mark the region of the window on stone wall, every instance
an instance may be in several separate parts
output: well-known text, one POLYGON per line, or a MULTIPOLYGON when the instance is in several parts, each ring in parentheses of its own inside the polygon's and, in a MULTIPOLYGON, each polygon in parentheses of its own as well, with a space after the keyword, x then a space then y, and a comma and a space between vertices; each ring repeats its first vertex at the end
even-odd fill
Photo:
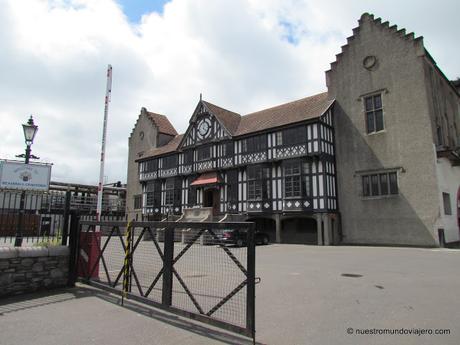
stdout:
POLYGON ((141 209, 142 207, 142 195, 140 194, 138 195, 134 195, 133 200, 134 198, 134 209, 141 209))
POLYGON ((369 197, 382 196, 394 194, 398 194, 397 172, 383 172, 385 173, 380 173, 365 175, 362 176, 362 193, 364 197, 369 197))
POLYGON ((442 193, 443 197, 444 213, 446 215, 452 215, 452 211, 450 199, 450 194, 448 193, 442 193))
POLYGON ((366 119, 366 129, 368 134, 375 133, 384 130, 383 111, 382 103, 381 94, 370 96, 364 98, 365 109, 366 119))
POLYGON ((248 182, 248 200, 257 200, 268 199, 271 197, 270 180, 270 168, 258 165, 254 166, 249 166, 247 170, 248 182))
MULTIPOLYGON (((454 135, 453 140, 454 144, 453 147, 455 147, 459 146, 460 142, 459 141, 460 135, 458 131, 457 125, 458 124, 454 123, 453 128, 454 135)), ((460 112, 459 113, 460 115, 460 112)))
POLYGON ((437 123, 436 128, 436 137, 437 141, 436 142, 437 146, 443 146, 444 141, 443 138, 443 134, 441 125, 437 123))

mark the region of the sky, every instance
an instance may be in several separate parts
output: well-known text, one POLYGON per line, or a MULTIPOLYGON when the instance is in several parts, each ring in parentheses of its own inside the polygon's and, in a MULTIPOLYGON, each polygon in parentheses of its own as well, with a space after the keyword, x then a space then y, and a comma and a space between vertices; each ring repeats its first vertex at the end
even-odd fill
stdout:
POLYGON ((324 73, 352 31, 364 11, 423 37, 425 46, 450 80, 460 77, 460 55, 458 15, 460 4, 457 0, 421 1, 385 1, 243 0, 176 0, 166 1, 94 0, 0 0, 0 159, 13 159, 25 149, 21 124, 32 115, 39 129, 31 150, 43 162, 52 163, 52 181, 92 184, 98 183, 107 65, 113 65, 113 81, 108 123, 105 182, 126 181, 128 139, 143 106, 151 111, 167 115, 178 132, 184 132, 201 93, 205 100, 241 114, 245 114, 327 90, 324 73))

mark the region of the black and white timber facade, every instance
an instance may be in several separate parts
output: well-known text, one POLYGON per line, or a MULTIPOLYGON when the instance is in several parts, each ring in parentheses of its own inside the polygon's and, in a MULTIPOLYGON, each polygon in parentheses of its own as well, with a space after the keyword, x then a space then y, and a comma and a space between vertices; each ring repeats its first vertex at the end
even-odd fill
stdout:
POLYGON ((180 136, 166 117, 143 109, 129 138, 127 212, 130 219, 144 215, 162 220, 167 215, 186 218, 204 214, 216 221, 254 221, 258 230, 269 234, 271 242, 319 244, 372 244, 422 246, 430 247, 460 242, 460 96, 458 82, 449 81, 424 46, 422 37, 418 37, 365 12, 326 74, 327 92, 242 116, 200 99, 192 115, 186 132, 180 136))
POLYGON ((147 155, 139 160, 139 179, 142 184, 142 195, 143 215, 153 215, 181 214, 185 208, 213 207, 213 215, 236 214, 249 218, 266 217, 273 220, 275 215, 282 216, 307 215, 313 217, 319 213, 337 213, 337 201, 334 150, 333 101, 327 99, 327 93, 302 100, 299 105, 294 102, 264 111, 244 116, 240 116, 201 100, 198 104, 185 134, 177 136, 164 146, 154 149, 147 155), (256 126, 254 131, 245 129, 245 123, 254 121, 269 125, 256 126), (312 114, 303 108, 308 105, 321 108, 312 114), (269 123, 283 124, 272 128, 269 123), (284 108, 288 112, 283 119, 282 115, 284 108))

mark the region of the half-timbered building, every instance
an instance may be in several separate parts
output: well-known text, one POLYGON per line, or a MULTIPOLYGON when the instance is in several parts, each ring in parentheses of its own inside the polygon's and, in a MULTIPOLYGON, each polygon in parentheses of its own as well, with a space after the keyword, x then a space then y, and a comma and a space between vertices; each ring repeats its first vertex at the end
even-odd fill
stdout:
MULTIPOLYGON (((334 150, 334 136, 332 111, 334 103, 326 92, 317 95, 242 116, 203 100, 199 101, 190 120, 189 126, 185 133, 174 137, 165 145, 153 149, 137 160, 139 164, 139 178, 142 184, 143 214, 150 215, 181 214, 185 208, 211 207, 216 220, 225 215, 240 215, 239 219, 252 219, 264 226, 276 239, 280 240, 283 220, 291 220, 291 226, 287 221, 285 227, 295 234, 289 237, 294 241, 318 243, 318 221, 324 227, 323 215, 328 215, 328 221, 334 218, 337 208, 334 150), (296 223, 303 223, 302 231, 296 230, 296 223)), ((323 228, 319 241, 329 240, 332 230, 325 236, 323 228)))
POLYGON ((165 116, 143 110, 130 138, 128 183, 128 210, 153 217, 187 214, 189 209, 207 209, 215 220, 254 220, 259 230, 270 233, 270 241, 326 244, 335 243, 436 246, 460 241, 460 96, 457 85, 447 79, 423 45, 423 39, 365 12, 326 74, 327 92, 245 115, 225 109, 200 99, 192 115, 186 133, 179 135, 165 116))

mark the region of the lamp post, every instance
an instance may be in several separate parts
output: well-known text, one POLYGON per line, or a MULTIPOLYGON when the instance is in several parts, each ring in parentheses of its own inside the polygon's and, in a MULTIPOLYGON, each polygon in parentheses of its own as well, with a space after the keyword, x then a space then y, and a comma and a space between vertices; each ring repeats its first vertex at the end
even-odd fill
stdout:
MULTIPOLYGON (((22 125, 23 129, 26 146, 25 155, 18 155, 17 157, 25 158, 25 164, 29 164, 31 158, 37 159, 38 157, 31 155, 31 146, 33 142, 35 136, 38 130, 38 126, 35 125, 31 115, 27 123, 22 125)), ((25 190, 21 191, 20 205, 19 216, 16 234, 15 243, 15 247, 20 247, 22 244, 22 231, 24 215, 25 197, 25 190)))

